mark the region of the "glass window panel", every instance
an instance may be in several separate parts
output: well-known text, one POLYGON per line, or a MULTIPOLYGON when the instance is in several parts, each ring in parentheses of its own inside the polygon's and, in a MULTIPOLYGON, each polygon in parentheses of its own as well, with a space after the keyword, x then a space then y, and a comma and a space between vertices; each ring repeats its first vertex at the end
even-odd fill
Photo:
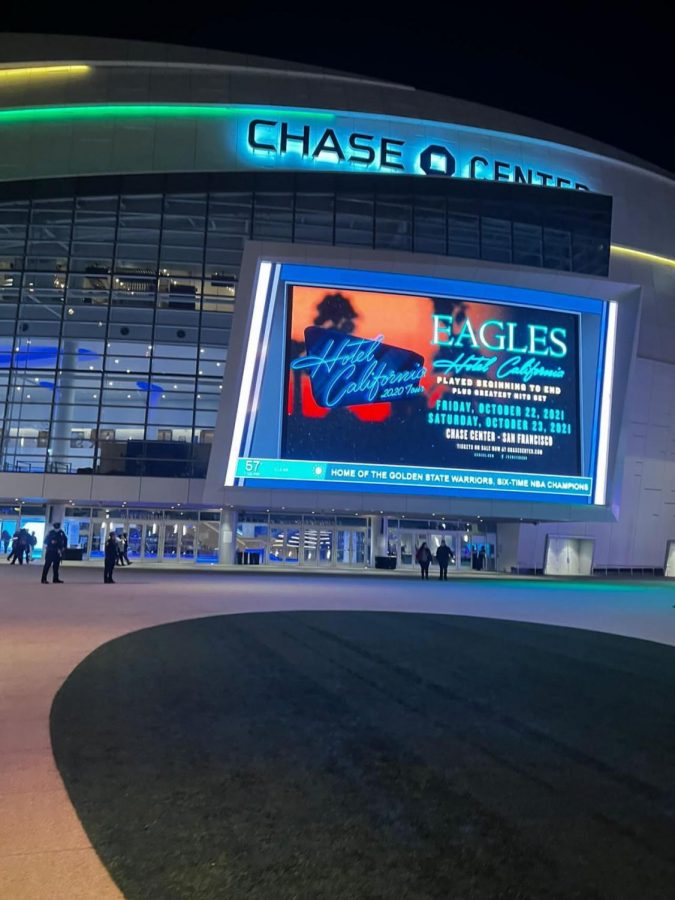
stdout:
POLYGON ((116 439, 119 439, 119 427, 123 426, 127 428, 134 425, 140 427, 140 431, 137 437, 143 437, 143 427, 145 423, 145 405, 134 407, 126 407, 123 411, 118 407, 112 407, 102 406, 99 420, 101 427, 105 426, 108 431, 111 427, 116 430, 116 439))
POLYGON ((412 250, 412 201, 409 196, 399 197, 391 197, 381 196, 376 199, 375 247, 405 250, 412 250))
POLYGON ((188 427, 192 427, 193 415, 192 409, 165 409, 158 407, 153 409, 149 409, 147 418, 148 426, 152 425, 161 426, 165 428, 188 427))
POLYGON ((193 226, 186 225, 183 229, 179 230, 182 223, 167 221, 165 216, 161 238, 162 248, 162 255, 168 259, 172 256, 175 248, 200 248, 200 254, 203 252, 205 219, 197 219, 193 226))
POLYGON ((121 379, 114 379, 112 388, 110 385, 110 379, 105 379, 101 397, 103 406, 122 406, 126 408, 137 407, 141 407, 145 408, 148 402, 148 392, 138 388, 137 384, 130 384, 124 385, 121 379))
POLYGON ((289 193, 261 193, 255 194, 255 205, 253 223, 253 237, 290 241, 292 236, 292 221, 293 195, 289 193))
POLYGON ((414 211, 414 248, 416 252, 421 252, 445 255, 447 251, 447 240, 446 231, 447 221, 445 199, 432 197, 416 197, 414 211))
POLYGON ((167 194, 164 199, 164 211, 165 219, 168 217, 182 217, 188 225, 197 217, 204 217, 206 213, 206 207, 207 195, 203 193, 197 194, 167 194))
POLYGON ((202 326, 200 334, 202 342, 226 348, 228 346, 230 337, 230 332, 229 328, 225 329, 208 328, 202 326))
POLYGON ((510 263, 512 259, 511 242, 511 222, 507 220, 483 215, 481 222, 481 258, 492 261, 510 263))
POLYGON ((332 194, 311 194, 297 193, 295 200, 294 240, 313 243, 333 244, 334 217, 334 198, 332 194))
POLYGON ((35 321, 44 320, 52 322, 55 321, 60 322, 63 312, 63 302, 56 303, 47 301, 41 302, 39 296, 35 295, 20 304, 20 321, 35 321))
POLYGON ((374 246, 374 201, 372 197, 367 195, 347 194, 338 194, 336 198, 336 244, 374 246))
POLYGON ((518 265, 541 266, 543 259, 543 232, 540 224, 521 222, 515 221, 513 225, 513 263, 518 265))
POLYGON ((448 214, 448 255, 470 258, 480 258, 480 223, 479 216, 474 214, 467 214, 451 210, 448 214))
POLYGON ((566 271, 571 270, 571 236, 570 232, 558 229, 544 227, 543 232, 544 254, 543 262, 545 267, 566 271))

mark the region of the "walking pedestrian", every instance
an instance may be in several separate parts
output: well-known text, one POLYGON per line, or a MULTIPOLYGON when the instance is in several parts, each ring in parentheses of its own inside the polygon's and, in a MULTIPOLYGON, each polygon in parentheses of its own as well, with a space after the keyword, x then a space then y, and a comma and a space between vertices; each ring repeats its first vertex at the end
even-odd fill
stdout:
POLYGON ((41 582, 44 584, 48 583, 47 578, 50 568, 53 567, 53 583, 64 583, 59 577, 60 562, 67 545, 67 539, 64 531, 61 529, 60 522, 54 522, 51 530, 48 534, 45 540, 45 563, 43 568, 41 582))
POLYGON ((429 568, 432 557, 431 551, 424 541, 417 551, 416 556, 416 561, 420 566, 422 579, 428 580, 429 574, 429 568))
POLYGON ((117 551, 118 555, 116 564, 121 566, 128 565, 132 565, 128 557, 128 537, 126 533, 122 532, 117 539, 117 551))
POLYGON ((436 558, 438 562, 440 571, 439 576, 440 580, 447 580, 448 565, 451 558, 451 550, 446 544, 444 539, 442 539, 436 553, 436 558))
POLYGON ((105 543, 104 570, 104 584, 115 583, 113 577, 113 570, 118 560, 119 550, 116 532, 111 531, 105 543))

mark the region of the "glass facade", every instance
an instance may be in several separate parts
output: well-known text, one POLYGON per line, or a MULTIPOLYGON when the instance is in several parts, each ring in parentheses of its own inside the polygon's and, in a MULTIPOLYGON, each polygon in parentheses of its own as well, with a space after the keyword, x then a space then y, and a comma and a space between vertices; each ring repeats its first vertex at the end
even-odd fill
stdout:
POLYGON ((248 238, 429 253, 600 275, 607 275, 612 201, 597 195, 500 184, 437 179, 275 174, 241 175, 117 177, 1 185, 0 194, 0 465, 4 471, 204 477, 213 438, 244 244, 248 238))

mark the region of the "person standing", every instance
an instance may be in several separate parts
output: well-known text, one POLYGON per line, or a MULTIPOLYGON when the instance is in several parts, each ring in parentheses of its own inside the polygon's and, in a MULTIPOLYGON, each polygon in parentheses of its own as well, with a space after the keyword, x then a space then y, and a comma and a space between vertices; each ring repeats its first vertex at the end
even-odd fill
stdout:
POLYGON ((8 557, 8 562, 14 565, 19 555, 19 532, 15 532, 11 540, 11 551, 8 557))
POLYGON ((67 539, 65 533, 60 526, 60 522, 54 522, 51 531, 49 532, 45 541, 45 562, 42 573, 42 583, 46 584, 50 567, 53 567, 53 583, 64 583, 59 577, 59 570, 62 557, 67 544, 67 539))
POLYGON ((438 562, 440 571, 439 576, 440 580, 447 580, 448 565, 451 557, 451 552, 446 544, 444 539, 442 539, 436 553, 436 558, 438 562))
POLYGON ((9 546, 11 539, 11 537, 7 529, 3 529, 1 534, 1 538, 3 546, 4 553, 7 554, 9 546))
POLYGON ((131 562, 128 557, 128 535, 126 532, 121 535, 121 559, 125 562, 127 566, 131 566, 131 562))
POLYGON ((417 551, 416 560, 420 566, 422 579, 428 580, 429 574, 429 568, 432 557, 431 551, 424 541, 417 551))
POLYGON ((32 531, 28 539, 28 544, 26 552, 26 561, 29 562, 31 561, 35 553, 35 549, 37 544, 37 537, 35 531, 32 531))
POLYGON ((106 541, 104 551, 105 551, 104 562, 104 583, 114 583, 113 574, 114 567, 118 560, 119 550, 116 532, 111 531, 106 541))

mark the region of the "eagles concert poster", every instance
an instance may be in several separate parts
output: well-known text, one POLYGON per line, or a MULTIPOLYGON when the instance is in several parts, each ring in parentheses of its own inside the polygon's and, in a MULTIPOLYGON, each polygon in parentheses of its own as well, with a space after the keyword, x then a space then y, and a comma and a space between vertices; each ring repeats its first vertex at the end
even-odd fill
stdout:
POLYGON ((581 474, 579 410, 578 319, 577 314, 531 306, 451 297, 433 297, 325 287, 292 285, 288 287, 285 412, 280 456, 292 460, 322 460, 479 471, 577 476, 581 474))

